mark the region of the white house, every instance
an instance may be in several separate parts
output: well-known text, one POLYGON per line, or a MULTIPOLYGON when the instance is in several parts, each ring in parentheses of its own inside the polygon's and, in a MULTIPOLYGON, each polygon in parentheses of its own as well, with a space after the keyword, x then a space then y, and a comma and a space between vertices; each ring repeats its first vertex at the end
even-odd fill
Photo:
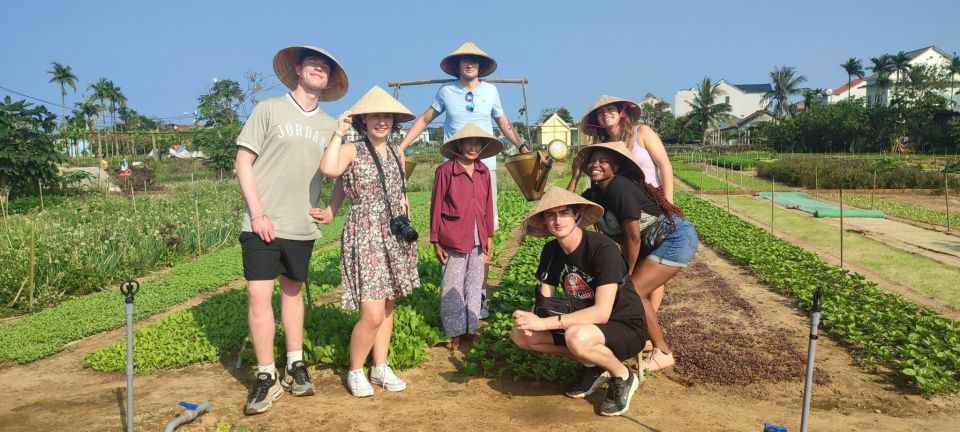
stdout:
POLYGON ((849 85, 845 84, 835 89, 827 89, 827 103, 835 103, 840 102, 849 98, 866 98, 867 94, 867 80, 864 78, 856 78, 850 82, 849 85))
MULTIPOLYGON (((413 143, 425 143, 430 144, 429 136, 429 132, 427 128, 424 128, 422 132, 420 133, 418 137, 413 143)), ((401 127, 398 135, 402 138, 401 139, 405 137, 409 131, 410 127, 401 127)))
MULTIPOLYGON (((739 118, 745 117, 764 108, 761 101, 766 92, 772 91, 772 86, 768 84, 732 84, 722 79, 715 84, 721 93, 717 102, 730 104, 731 108, 730 114, 739 118)), ((696 87, 678 91, 675 96, 674 116, 678 118, 692 111, 691 105, 697 92, 696 87)))
MULTIPOLYGON (((909 58, 909 66, 917 66, 921 65, 942 68, 946 68, 949 64, 952 56, 934 45, 904 53, 909 58)), ((865 77, 866 83, 866 102, 869 106, 875 104, 877 100, 884 106, 888 105, 895 90, 897 84, 898 78, 896 73, 891 73, 889 77, 892 84, 888 89, 881 90, 876 82, 877 78, 877 74, 873 74, 869 76, 865 77)), ((941 95, 950 100, 949 89, 942 91, 941 95)), ((960 81, 960 74, 953 76, 953 81, 960 81)), ((953 100, 959 102, 960 100, 957 95, 953 95, 953 100)), ((906 77, 900 77, 901 82, 906 77)))

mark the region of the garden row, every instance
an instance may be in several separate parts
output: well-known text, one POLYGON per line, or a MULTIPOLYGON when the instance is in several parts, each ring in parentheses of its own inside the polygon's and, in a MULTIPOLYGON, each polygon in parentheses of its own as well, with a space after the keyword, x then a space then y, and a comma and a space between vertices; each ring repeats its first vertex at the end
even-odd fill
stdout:
MULTIPOLYGON (((0 364, 9 362, 26 363, 46 357, 59 351, 68 343, 90 335, 122 326, 125 321, 123 296, 112 289, 65 301, 60 304, 9 323, 0 324, 0 364)), ((177 264, 168 272, 160 274, 143 282, 140 292, 136 297, 135 318, 139 319, 151 316, 203 292, 216 289, 242 277, 242 265, 239 247, 229 247, 177 264)), ((317 243, 318 248, 338 240, 344 224, 344 217, 339 216, 330 225, 321 225, 321 236, 317 243)), ((419 193, 410 195, 411 205, 422 204, 429 199, 429 194, 419 193)))
POLYGON ((182 258, 234 243, 238 235, 241 197, 235 183, 206 181, 181 186, 166 194, 139 196, 134 199, 95 195, 72 198, 44 211, 6 217, 0 230, 0 304, 5 315, 56 304, 66 298, 92 293, 118 281, 140 276, 151 270, 170 265, 182 258))
POLYGON ((814 289, 821 286, 824 290, 822 325, 831 336, 848 347, 862 365, 884 371, 891 380, 915 388, 926 395, 960 391, 960 322, 951 320, 896 295, 885 292, 859 274, 830 265, 811 252, 776 237, 768 232, 689 194, 678 193, 677 202, 694 224, 705 242, 723 251, 741 265, 747 266, 758 277, 779 293, 792 297, 802 310, 809 310, 814 289))
POLYGON ((775 179, 777 183, 785 183, 791 186, 813 189, 869 189, 873 188, 888 189, 932 189, 943 190, 946 182, 951 190, 956 191, 960 185, 957 175, 946 176, 941 172, 926 170, 920 165, 893 158, 875 159, 807 158, 809 159, 786 159, 762 162, 757 166, 757 176, 769 179, 775 179))
MULTIPOLYGON (((246 291, 241 288, 208 299, 199 305, 172 314, 157 324, 141 328, 136 333, 137 349, 136 366, 137 372, 147 372, 165 368, 180 367, 199 362, 214 362, 239 349, 247 332, 246 312, 246 291)), ((439 289, 441 269, 434 256, 431 243, 421 240, 418 252, 418 270, 422 284, 412 295, 399 301, 395 310, 395 327, 388 361, 398 369, 413 367, 425 362, 427 349, 443 339, 439 314, 439 289)), ((305 319, 304 355, 309 364, 329 366, 338 370, 347 367, 349 358, 348 343, 351 329, 359 317, 357 313, 344 311, 335 303, 316 306, 309 304, 305 319)), ((333 247, 315 255, 311 262, 311 290, 313 294, 332 291, 340 283, 339 248, 333 247)), ((500 191, 498 198, 500 228, 494 236, 502 242, 506 234, 519 224, 530 204, 516 191, 500 191)), ((125 366, 125 339, 86 356, 85 365, 103 371, 122 370, 125 366)), ((429 232, 429 193, 410 193, 413 221, 416 229, 423 235, 429 232), (417 194, 425 195, 425 199, 418 199, 417 194)), ((283 353, 282 335, 278 335, 276 349, 279 356, 283 353)), ((252 356, 248 349, 241 354, 246 357, 252 356)))
MULTIPOLYGON (((844 204, 847 204, 863 208, 876 209, 882 211, 886 214, 898 217, 904 219, 912 220, 934 225, 947 226, 947 212, 928 208, 920 206, 901 203, 896 201, 878 198, 873 198, 869 195, 857 194, 844 194, 844 204)), ((957 209, 951 209, 950 220, 950 226, 955 227, 960 227, 960 214, 958 214, 957 209)), ((828 194, 823 197, 839 202, 839 194, 828 194)))

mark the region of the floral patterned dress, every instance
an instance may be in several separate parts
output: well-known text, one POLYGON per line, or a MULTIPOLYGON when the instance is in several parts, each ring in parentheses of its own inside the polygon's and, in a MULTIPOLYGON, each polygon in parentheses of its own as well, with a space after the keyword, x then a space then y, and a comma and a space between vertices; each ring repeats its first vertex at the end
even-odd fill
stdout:
POLYGON ((341 177, 346 197, 351 203, 341 240, 342 306, 345 310, 357 310, 362 302, 386 299, 393 300, 409 295, 420 283, 417 268, 417 248, 415 242, 408 242, 390 232, 389 219, 403 213, 402 173, 393 156, 400 154, 397 146, 389 145, 388 151, 394 152, 381 159, 392 215, 388 215, 383 186, 380 182, 376 165, 364 142, 355 142, 356 155, 350 167, 341 177))

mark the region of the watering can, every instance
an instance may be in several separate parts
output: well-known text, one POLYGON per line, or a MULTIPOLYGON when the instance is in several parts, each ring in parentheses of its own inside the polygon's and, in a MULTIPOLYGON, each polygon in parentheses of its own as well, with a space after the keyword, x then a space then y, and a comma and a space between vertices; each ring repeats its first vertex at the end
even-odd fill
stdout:
POLYGON ((405 179, 408 180, 411 176, 414 170, 417 165, 417 162, 413 161, 409 158, 404 161, 404 169, 405 179))
POLYGON ((569 146, 561 140, 555 139, 548 144, 546 150, 534 151, 510 156, 505 159, 505 165, 526 199, 530 201, 538 200, 544 192, 547 177, 554 161, 562 162, 569 156, 569 146))

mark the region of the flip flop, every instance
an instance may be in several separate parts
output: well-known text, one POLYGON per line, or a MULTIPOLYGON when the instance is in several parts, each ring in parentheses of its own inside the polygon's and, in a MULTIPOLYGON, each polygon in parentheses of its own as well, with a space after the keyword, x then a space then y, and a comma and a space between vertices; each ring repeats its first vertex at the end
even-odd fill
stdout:
POLYGON ((449 350, 454 351, 458 350, 460 347, 460 336, 455 336, 451 338, 451 339, 446 345, 446 346, 449 350))

